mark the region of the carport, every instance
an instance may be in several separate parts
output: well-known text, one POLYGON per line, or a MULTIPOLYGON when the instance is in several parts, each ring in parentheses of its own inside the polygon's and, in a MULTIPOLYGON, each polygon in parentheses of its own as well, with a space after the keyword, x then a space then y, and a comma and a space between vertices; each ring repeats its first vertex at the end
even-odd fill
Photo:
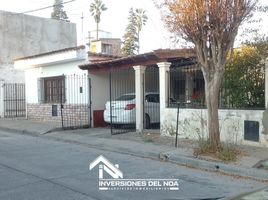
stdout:
MULTIPOLYGON (((112 84, 111 77, 113 72, 118 72, 116 76, 121 76, 120 80, 124 78, 127 84, 121 83, 129 88, 126 90, 121 90, 129 93, 134 91, 135 95, 135 102, 136 114, 135 112, 136 123, 135 127, 137 132, 142 132, 144 128, 144 122, 145 114, 144 110, 145 88, 145 75, 147 74, 148 79, 150 79, 150 76, 157 74, 157 81, 152 82, 152 80, 150 81, 152 86, 150 86, 150 90, 154 90, 159 93, 160 118, 160 122, 163 121, 161 113, 166 107, 168 102, 169 84, 169 75, 168 73, 171 66, 180 67, 188 65, 192 65, 196 63, 195 58, 195 54, 193 49, 160 49, 152 52, 131 56, 119 58, 114 59, 106 61, 100 61, 79 65, 79 68, 83 70, 88 70, 89 74, 104 73, 109 74, 110 100, 112 95, 111 92, 114 89, 118 89, 118 84, 112 84), (157 82, 158 88, 159 86, 159 91, 154 86, 157 84, 153 82, 157 82)), ((94 84, 91 85, 94 87, 94 84)), ((94 96, 94 93, 91 94, 94 96)))

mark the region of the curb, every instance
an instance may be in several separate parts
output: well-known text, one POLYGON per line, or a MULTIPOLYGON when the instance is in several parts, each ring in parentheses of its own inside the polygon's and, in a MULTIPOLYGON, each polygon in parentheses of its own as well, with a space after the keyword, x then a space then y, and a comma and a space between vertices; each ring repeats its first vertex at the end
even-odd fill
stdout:
POLYGON ((171 153, 165 152, 167 153, 160 153, 162 154, 161 158, 162 157, 168 158, 168 161, 181 165, 187 166, 188 167, 197 168, 205 170, 224 173, 226 174, 249 178, 261 181, 268 181, 268 172, 264 170, 251 168, 239 167, 222 163, 203 160, 188 157, 182 156, 172 156, 172 153, 171 153))
POLYGON ((45 130, 47 131, 39 132, 35 131, 31 131, 24 129, 20 130, 13 128, 1 127, 0 125, 0 130, 9 132, 21 134, 35 136, 42 135, 53 132, 54 131, 59 131, 60 129, 61 128, 56 128, 45 130))

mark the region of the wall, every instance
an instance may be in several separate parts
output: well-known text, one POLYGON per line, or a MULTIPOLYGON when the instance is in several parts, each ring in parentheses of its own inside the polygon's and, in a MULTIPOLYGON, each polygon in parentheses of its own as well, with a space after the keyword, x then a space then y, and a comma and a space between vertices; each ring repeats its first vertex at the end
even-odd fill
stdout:
POLYGON ((13 65, 13 60, 17 58, 22 57, 39 54, 50 51, 69 47, 76 46, 76 25, 72 23, 69 23, 61 21, 20 14, 2 11, 0 11, 0 44, 1 48, 0 61, 0 80, 7 82, 24 82, 24 76, 23 71, 14 70, 13 65))
MULTIPOLYGON (((50 66, 31 68, 25 70, 26 88, 27 115, 27 118, 32 119, 44 120, 49 121, 55 120, 59 121, 61 120, 60 116, 52 117, 52 104, 48 104, 40 103, 38 99, 38 79, 41 77, 45 77, 58 76, 63 74, 66 75, 83 75, 89 73, 86 71, 80 70, 77 65, 84 63, 86 60, 79 60, 81 61, 67 62, 59 64, 53 64, 50 66)), ((92 110, 91 116, 93 121, 93 114, 94 110, 105 110, 105 104, 109 99, 109 72, 102 72, 100 73, 94 73, 88 74, 91 82, 91 99, 92 103, 91 112, 92 110)), ((65 103, 73 105, 79 103, 88 103, 88 85, 86 81, 81 81, 78 83, 74 82, 70 79, 66 78, 66 96, 67 102, 65 103), (79 94, 79 87, 83 85, 83 94, 79 94), (78 96, 74 97, 74 92, 78 96), (73 88, 77 88, 76 92, 73 88), (78 98, 80 102, 76 102, 78 98)), ((60 106, 58 106, 58 113, 60 113, 60 106)), ((87 116, 83 120, 87 120, 87 116)))
POLYGON ((29 103, 38 103, 38 78, 43 77, 59 76, 64 74, 65 75, 71 75, 75 74, 78 75, 82 75, 88 73, 85 71, 83 71, 78 68, 78 65, 83 63, 85 61, 74 61, 72 62, 68 62, 49 66, 32 68, 28 69, 25 70, 25 74, 26 94, 26 102, 29 103))
MULTIPOLYGON (((268 147, 268 135, 264 133, 263 120, 264 110, 219 110, 219 114, 221 137, 221 141, 231 142, 235 142, 239 144, 243 144, 247 145, 268 147), (259 142, 255 142, 244 140, 244 120, 250 120, 259 122, 259 136, 260 138, 259 142)), ((201 137, 207 138, 207 129, 206 125, 207 115, 207 111, 204 109, 180 109, 179 116, 179 127, 178 129, 179 137, 182 138, 199 139, 197 138, 201 137)), ((161 123, 161 128, 162 134, 167 134, 171 132, 175 133, 176 127, 177 109, 171 108, 166 108, 163 113, 163 117, 161 123)))
POLYGON ((52 116, 52 108, 52 103, 41 103, 38 97, 39 93, 38 88, 38 82, 39 78, 66 75, 65 88, 66 86, 66 97, 67 101, 64 103, 67 105, 64 110, 67 115, 73 115, 69 117, 77 121, 78 116, 82 122, 88 120, 88 116, 85 111, 84 106, 82 110, 82 108, 74 109, 79 99, 79 102, 84 104, 88 102, 88 82, 86 78, 87 76, 87 71, 83 71, 78 68, 78 65, 84 63, 85 59, 75 61, 68 61, 63 63, 53 64, 46 66, 33 68, 29 68, 25 70, 26 95, 27 109, 27 119, 33 119, 49 121, 61 121, 60 112, 60 104, 53 104, 53 105, 57 105, 58 112, 58 116, 52 116), (82 77, 86 77, 81 80, 76 78, 75 79, 71 78, 76 76, 82 77), (83 93, 79 93, 79 87, 83 87, 83 93), (74 116, 76 112, 77 116, 74 116), (81 112, 83 114, 80 116, 81 112))

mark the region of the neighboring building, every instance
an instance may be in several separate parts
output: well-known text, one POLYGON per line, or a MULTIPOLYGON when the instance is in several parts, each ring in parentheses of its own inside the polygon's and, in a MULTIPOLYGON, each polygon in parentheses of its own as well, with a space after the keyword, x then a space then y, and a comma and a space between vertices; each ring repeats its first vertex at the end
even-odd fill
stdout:
POLYGON ((90 45, 90 49, 89 51, 93 53, 98 53, 110 55, 117 55, 117 56, 121 55, 121 39, 113 38, 100 38, 99 40, 95 40, 91 41, 90 45))
POLYGON ((110 55, 120 56, 121 54, 121 43, 122 43, 120 38, 112 38, 112 34, 108 32, 102 31, 100 29, 99 34, 99 38, 100 39, 96 40, 96 31, 93 31, 89 32, 89 52, 110 55))
POLYGON ((29 55, 38 54, 46 52, 69 47, 76 46, 77 41, 76 28, 75 24, 66 22, 27 15, 3 11, 0 10, 0 44, 1 48, 0 57, 0 81, 7 83, 12 83, 17 82, 21 83, 24 82, 24 75, 22 71, 14 69, 13 62, 14 58, 29 56, 29 55))
POLYGON ((21 70, 25 70, 26 100, 26 117, 29 119, 33 119, 49 121, 55 121, 62 122, 63 128, 74 127, 88 127, 92 125, 92 117, 94 121, 94 113, 100 110, 104 110, 105 102, 109 93, 108 88, 104 87, 109 80, 107 75, 99 74, 98 73, 90 74, 85 71, 79 69, 78 65, 90 62, 111 59, 116 57, 91 53, 89 59, 84 45, 77 47, 68 48, 36 55, 22 58, 15 60, 15 68, 21 70))

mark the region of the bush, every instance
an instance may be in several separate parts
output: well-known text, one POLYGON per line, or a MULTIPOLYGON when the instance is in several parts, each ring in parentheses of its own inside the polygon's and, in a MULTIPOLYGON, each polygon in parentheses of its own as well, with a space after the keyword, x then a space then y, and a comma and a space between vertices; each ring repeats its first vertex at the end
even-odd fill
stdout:
POLYGON ((227 144, 222 144, 220 149, 221 150, 217 152, 217 158, 218 158, 223 161, 228 162, 236 161, 237 159, 237 155, 238 157, 239 152, 236 147, 236 146, 228 144, 226 145, 227 144))
POLYGON ((234 144, 226 143, 221 143, 219 147, 215 149, 209 140, 201 139, 199 139, 198 142, 198 146, 195 150, 194 148, 194 156, 199 157, 197 156, 204 155, 211 156, 219 159, 225 162, 229 162, 236 161, 238 156, 239 152, 237 149, 237 146, 234 144))

